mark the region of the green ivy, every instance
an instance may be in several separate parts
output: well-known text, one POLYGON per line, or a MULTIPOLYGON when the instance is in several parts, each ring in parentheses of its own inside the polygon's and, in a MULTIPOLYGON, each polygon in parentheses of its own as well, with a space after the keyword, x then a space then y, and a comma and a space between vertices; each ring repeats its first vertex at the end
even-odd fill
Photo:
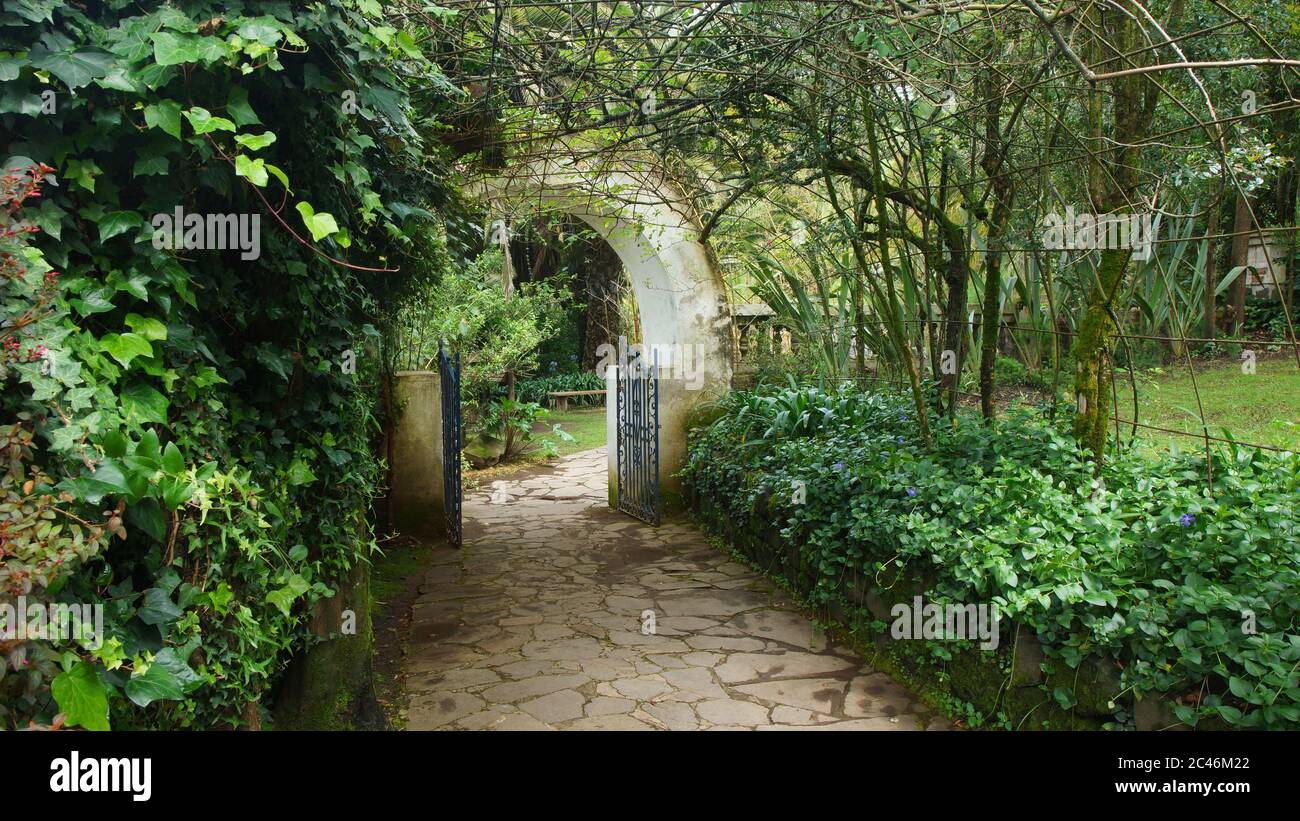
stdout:
MULTIPOLYGON (((379 305, 421 270, 420 238, 438 229, 433 202, 446 200, 438 148, 427 141, 444 100, 458 92, 419 53, 410 34, 393 31, 374 2, 109 2, 81 4, 27 0, 4 3, 0 16, 6 168, 48 165, 50 186, 23 213, 40 266, 60 271, 51 316, 24 336, 51 351, 51 365, 17 365, 20 377, 5 380, 0 423, 19 422, 36 435, 34 457, 70 510, 88 524, 109 509, 105 550, 83 550, 51 586, 63 600, 105 604, 105 642, 95 651, 71 643, 47 646, 52 661, 26 680, 21 699, 4 697, 9 725, 69 723, 90 728, 236 725, 256 721, 290 656, 311 642, 306 626, 316 601, 333 595, 340 579, 374 550, 371 507, 382 480, 375 453, 379 305), (180 208, 184 214, 228 214, 260 220, 259 248, 180 249, 163 223, 180 208)), ((40 550, 61 549, 52 538, 40 550)))

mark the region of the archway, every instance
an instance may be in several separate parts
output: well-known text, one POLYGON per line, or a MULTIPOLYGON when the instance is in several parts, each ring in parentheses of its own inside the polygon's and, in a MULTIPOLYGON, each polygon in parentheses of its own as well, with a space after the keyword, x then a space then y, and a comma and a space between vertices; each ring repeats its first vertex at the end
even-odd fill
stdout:
MULTIPOLYGON (((732 327, 725 286, 714 255, 701 239, 702 225, 692 203, 679 186, 657 172, 639 168, 595 169, 563 151, 516 165, 471 187, 494 213, 508 213, 527 205, 562 211, 588 224, 614 249, 623 264, 634 291, 641 322, 647 359, 655 352, 659 359, 660 484, 666 509, 680 508, 683 492, 677 473, 685 463, 687 426, 693 410, 701 403, 717 398, 730 389, 732 374, 732 327)), ((613 441, 615 434, 614 387, 610 370, 605 373, 611 389, 606 401, 610 506, 616 506, 617 482, 613 441)), ((623 351, 611 351, 610 364, 617 364, 623 351)))
MULTIPOLYGON (((699 239, 703 228, 693 205, 678 185, 645 166, 595 170, 563 149, 466 184, 465 189, 479 197, 491 212, 502 215, 538 207, 566 213, 592 227, 619 256, 634 290, 648 362, 657 351, 659 364, 659 480, 664 509, 671 512, 685 506, 679 471, 686 462, 688 425, 695 408, 728 392, 732 378, 733 329, 725 286, 713 252, 699 239)), ((392 483, 389 498, 391 520, 404 532, 439 531, 443 520, 443 462, 438 372, 417 371, 396 373, 395 403, 404 409, 394 429, 390 449, 392 483)), ((614 368, 605 369, 609 392, 606 403, 607 472, 610 508, 617 508, 616 427, 614 368)), ((611 351, 607 363, 616 366, 623 351, 611 351)))

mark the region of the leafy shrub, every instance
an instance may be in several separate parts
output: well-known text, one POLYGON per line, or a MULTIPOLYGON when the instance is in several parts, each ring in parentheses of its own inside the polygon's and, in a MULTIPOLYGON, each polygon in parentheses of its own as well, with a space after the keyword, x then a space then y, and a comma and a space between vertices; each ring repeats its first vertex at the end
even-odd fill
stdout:
POLYGON ((1300 587, 1300 458, 1232 447, 1213 453, 1215 491, 1206 490, 1204 456, 1172 453, 1154 459, 1127 452, 1111 459, 1097 479, 1066 431, 1025 410, 987 427, 965 417, 956 428, 934 423, 935 445, 929 452, 918 446, 908 400, 844 390, 793 389, 733 395, 724 400, 726 414, 692 442, 685 476, 694 490, 715 500, 738 526, 773 515, 785 539, 800 546, 802 572, 809 575, 814 596, 829 601, 846 574, 861 572, 870 578, 896 565, 915 578, 932 580, 926 598, 937 601, 992 601, 1002 613, 1035 630, 1050 659, 1076 669, 1089 656, 1106 655, 1120 661, 1124 691, 1183 695, 1174 711, 1189 724, 1211 715, 1237 726, 1278 728, 1300 726, 1300 602, 1294 594, 1300 587), (791 489, 796 480, 806 482, 806 501, 796 505, 791 489))
POLYGON ((411 289, 390 314, 386 326, 394 369, 435 369, 439 343, 445 342, 462 353, 462 394, 476 399, 484 398, 508 370, 527 372, 536 367, 537 347, 552 332, 563 315, 564 292, 551 282, 524 282, 514 294, 507 296, 500 285, 501 253, 497 248, 480 255, 470 267, 445 269, 421 287, 411 289))
POLYGON ((1026 383, 1028 369, 1020 362, 1014 358, 998 355, 995 360, 994 373, 995 385, 1002 386, 1022 385, 1026 383))
MULTIPOLYGON (((1288 339, 1285 306, 1280 298, 1263 298, 1251 297, 1246 302, 1244 308, 1245 315, 1244 330, 1249 333, 1263 333, 1274 339, 1288 339)), ((1300 326, 1300 319, 1292 315, 1291 320, 1293 325, 1300 326)))
MULTIPOLYGON (((516 397, 522 401, 544 403, 548 401, 547 395, 552 392, 569 391, 606 390, 606 382, 602 376, 592 371, 577 371, 579 372, 559 373, 516 381, 516 397)), ((604 404, 605 397, 598 396, 570 397, 570 404, 580 406, 596 406, 604 404)), ((504 386, 498 391, 504 393, 504 386)))
POLYGON ((468 441, 464 452, 475 468, 511 460, 524 453, 539 447, 547 457, 556 455, 559 449, 556 440, 566 442, 573 441, 573 437, 554 423, 545 433, 536 429, 538 424, 546 421, 549 411, 537 403, 499 398, 476 407, 473 418, 469 419, 466 428, 468 441))

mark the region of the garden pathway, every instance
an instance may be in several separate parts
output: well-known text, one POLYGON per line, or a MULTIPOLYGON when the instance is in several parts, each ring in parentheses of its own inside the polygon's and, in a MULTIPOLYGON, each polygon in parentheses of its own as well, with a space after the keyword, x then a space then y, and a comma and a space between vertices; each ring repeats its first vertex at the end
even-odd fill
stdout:
POLYGON ((776 586, 712 547, 690 521, 670 519, 656 529, 607 510, 605 483, 606 455, 598 448, 466 493, 464 549, 437 548, 415 600, 405 667, 408 729, 636 729, 936 729, 949 727, 888 676, 865 667, 847 647, 829 646, 823 633, 789 603, 776 586))

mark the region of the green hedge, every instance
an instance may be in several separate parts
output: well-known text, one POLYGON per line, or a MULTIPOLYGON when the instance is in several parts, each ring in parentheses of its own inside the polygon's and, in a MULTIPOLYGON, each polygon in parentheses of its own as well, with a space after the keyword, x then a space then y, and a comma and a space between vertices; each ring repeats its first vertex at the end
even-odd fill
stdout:
MULTIPOLYGON (((1129 453, 1113 456, 1096 479, 1065 430, 1034 412, 1016 412, 987 429, 975 418, 962 417, 955 429, 934 418, 935 445, 927 452, 915 435, 914 409, 908 400, 886 396, 795 387, 731 395, 722 402, 723 416, 692 440, 686 476, 689 486, 738 531, 776 523, 782 548, 795 550, 800 586, 817 604, 836 601, 848 578, 903 578, 930 602, 996 603, 1004 616, 1035 633, 1045 652, 1044 673, 1101 664, 1121 667, 1119 688, 1111 697, 1121 726, 1131 717, 1131 696, 1166 696, 1179 719, 1191 724, 1214 718, 1238 727, 1300 727, 1300 612, 1300 458, 1231 447, 1213 454, 1214 491, 1207 490, 1204 456, 1170 453, 1152 459, 1129 453), (806 499, 798 502, 797 482, 805 483, 806 499)), ((1051 688, 1051 696, 1068 710, 1080 696, 1067 685, 1051 688)))

